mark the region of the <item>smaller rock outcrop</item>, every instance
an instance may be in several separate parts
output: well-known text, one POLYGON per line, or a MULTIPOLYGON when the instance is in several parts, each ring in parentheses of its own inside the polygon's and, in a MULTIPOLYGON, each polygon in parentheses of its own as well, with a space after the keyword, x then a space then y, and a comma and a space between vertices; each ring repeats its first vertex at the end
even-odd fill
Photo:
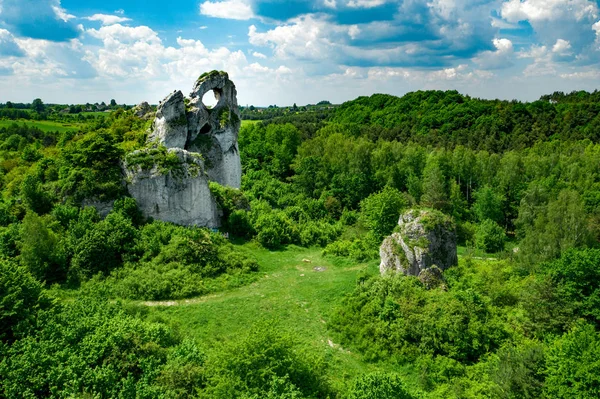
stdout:
POLYGON ((153 109, 152 108, 148 103, 144 101, 133 108, 133 111, 134 115, 142 119, 148 120, 154 117, 153 109))
POLYGON ((401 272, 407 275, 422 276, 424 280, 428 280, 440 274, 438 271, 442 271, 458 263, 456 244, 456 236, 454 224, 450 218, 438 211, 432 210, 409 210, 400 216, 396 232, 385 238, 380 248, 380 272, 383 274, 391 272, 401 272))

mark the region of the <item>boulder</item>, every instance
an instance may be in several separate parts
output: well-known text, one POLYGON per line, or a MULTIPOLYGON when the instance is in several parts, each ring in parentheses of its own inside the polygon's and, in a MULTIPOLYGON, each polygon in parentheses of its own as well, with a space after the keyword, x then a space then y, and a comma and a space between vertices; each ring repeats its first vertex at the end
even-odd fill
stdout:
POLYGON ((153 112, 152 108, 148 103, 144 101, 133 108, 133 111, 134 115, 142 119, 146 119, 147 120, 153 116, 153 112))
POLYGON ((122 165, 126 178, 127 190, 136 200, 139 207, 144 216, 181 225, 194 225, 215 228, 220 226, 220 217, 216 201, 210 191, 208 178, 205 172, 204 162, 199 154, 192 153, 180 148, 173 148, 166 150, 162 147, 135 151, 127 156, 122 165))
POLYGON ((438 211, 432 210, 409 210, 400 216, 398 226, 393 234, 385 238, 380 248, 380 272, 383 274, 391 272, 401 272, 407 275, 418 276, 424 273, 423 279, 429 280, 428 275, 435 276, 439 273, 433 267, 442 271, 458 263, 456 244, 455 226, 450 218, 438 211))
POLYGON ((187 141, 188 122, 187 121, 184 97, 181 91, 175 91, 165 98, 158 106, 154 122, 152 127, 152 131, 148 138, 149 142, 163 145, 168 148, 179 148, 184 149, 187 141))

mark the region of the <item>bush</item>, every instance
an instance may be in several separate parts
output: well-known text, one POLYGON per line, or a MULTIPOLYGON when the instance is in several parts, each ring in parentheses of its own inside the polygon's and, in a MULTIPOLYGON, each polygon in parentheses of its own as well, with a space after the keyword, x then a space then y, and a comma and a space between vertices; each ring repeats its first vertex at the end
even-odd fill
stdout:
POLYGON ((274 211, 258 216, 255 224, 255 228, 257 232, 257 241, 266 248, 273 249, 279 248, 283 245, 288 244, 293 242, 296 234, 295 227, 292 220, 282 211, 274 211))
POLYGON ((547 375, 544 388, 547 397, 560 399, 565 398, 590 399, 600 397, 600 335, 592 325, 579 324, 570 332, 564 335, 553 343, 548 352, 547 361, 547 375))
POLYGON ((309 221, 299 226, 300 236, 300 245, 307 247, 314 245, 324 246, 333 241, 341 234, 341 226, 337 225, 333 225, 322 221, 317 222, 313 221, 309 221))
POLYGON ((399 217, 402 211, 409 203, 406 196, 393 187, 386 186, 380 193, 372 194, 361 202, 361 215, 364 219, 365 223, 376 236, 380 238, 390 234, 398 222, 399 217))
POLYGON ((35 321, 38 311, 49 306, 50 302, 43 292, 42 284, 33 277, 26 269, 6 260, 0 260, 0 341, 11 341, 27 330, 30 325, 35 325, 35 321))
POLYGON ((347 399, 411 399, 415 398, 407 392, 399 376, 387 373, 376 372, 363 375, 354 380, 347 395, 347 399))
MULTIPOLYGON (((305 397, 327 397, 329 390, 324 376, 325 366, 324 360, 299 345, 300 339, 282 331, 274 325, 261 323, 253 328, 243 337, 216 349, 208 358, 205 366, 207 386, 200 396, 202 398, 221 398, 226 399, 239 397, 244 394, 248 397, 255 395, 259 398, 272 397, 272 391, 295 392, 305 397)), ((299 396, 283 396, 291 398, 299 396)))
POLYGON ((377 245, 368 237, 363 239, 347 240, 338 240, 327 245, 323 251, 323 255, 326 256, 330 255, 344 257, 348 257, 356 261, 361 262, 367 261, 375 259, 379 256, 377 245))
POLYGON ((506 238, 504 229, 495 222, 489 219, 487 219, 480 223, 475 234, 475 246, 489 253, 501 252, 504 248, 506 238))

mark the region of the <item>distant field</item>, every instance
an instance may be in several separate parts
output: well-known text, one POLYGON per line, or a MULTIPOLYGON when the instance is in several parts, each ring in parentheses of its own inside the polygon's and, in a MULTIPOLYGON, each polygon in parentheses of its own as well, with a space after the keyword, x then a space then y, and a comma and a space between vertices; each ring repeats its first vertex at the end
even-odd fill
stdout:
POLYGON ((260 122, 260 120, 242 120, 241 123, 242 128, 244 126, 245 126, 253 124, 260 122))
POLYGON ((110 115, 110 112, 82 112, 79 114, 86 116, 96 116, 94 117, 102 116, 106 116, 110 115))
POLYGON ((13 120, 0 120, 0 128, 11 126, 12 124, 16 123, 20 125, 26 124, 27 125, 36 127, 45 132, 52 131, 57 131, 60 133, 68 131, 78 130, 82 125, 78 123, 65 123, 50 121, 13 120))

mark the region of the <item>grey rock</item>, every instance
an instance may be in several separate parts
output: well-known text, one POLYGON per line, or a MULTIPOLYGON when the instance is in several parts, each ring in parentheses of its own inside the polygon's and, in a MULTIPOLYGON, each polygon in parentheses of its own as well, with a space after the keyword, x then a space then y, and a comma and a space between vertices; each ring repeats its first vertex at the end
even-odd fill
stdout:
POLYGON ((237 92, 235 86, 225 72, 213 71, 201 76, 196 82, 190 96, 190 110, 188 114, 188 150, 202 153, 206 160, 208 177, 212 180, 224 185, 239 188, 241 184, 241 164, 238 145, 238 135, 241 124, 240 115, 237 102, 237 92), (202 101, 203 96, 212 90, 218 103, 211 109, 205 106, 202 101))
POLYGON ((133 112, 135 116, 139 117, 139 118, 148 120, 154 116, 152 107, 146 102, 145 101, 133 107, 133 112))
POLYGON ((161 163, 162 156, 158 155, 155 149, 138 150, 128 155, 122 165, 129 193, 136 199, 138 206, 145 217, 151 217, 155 219, 183 225, 193 225, 214 228, 220 226, 220 216, 216 202, 209 188, 209 180, 205 172, 204 162, 199 154, 192 153, 180 148, 167 149, 168 154, 176 156, 179 162, 175 167, 171 161, 166 165, 161 163), (138 161, 143 158, 154 160, 147 163, 138 161))
POLYGON ((158 106, 155 119, 153 124, 152 131, 148 138, 149 142, 160 144, 168 148, 179 148, 184 149, 186 145, 187 139, 188 124, 186 114, 184 97, 181 91, 175 91, 165 98, 158 106))
POLYGON ((83 200, 80 207, 94 207, 100 216, 104 218, 112 211, 114 204, 114 200, 110 201, 103 201, 96 199, 92 199, 88 198, 83 200))
POLYGON ((401 272, 407 275, 417 276, 434 265, 442 271, 458 263, 456 244, 456 237, 455 228, 450 218, 437 211, 429 210, 409 210, 400 216, 398 223, 399 227, 398 231, 385 238, 380 248, 380 272, 384 274, 390 272, 401 272))

